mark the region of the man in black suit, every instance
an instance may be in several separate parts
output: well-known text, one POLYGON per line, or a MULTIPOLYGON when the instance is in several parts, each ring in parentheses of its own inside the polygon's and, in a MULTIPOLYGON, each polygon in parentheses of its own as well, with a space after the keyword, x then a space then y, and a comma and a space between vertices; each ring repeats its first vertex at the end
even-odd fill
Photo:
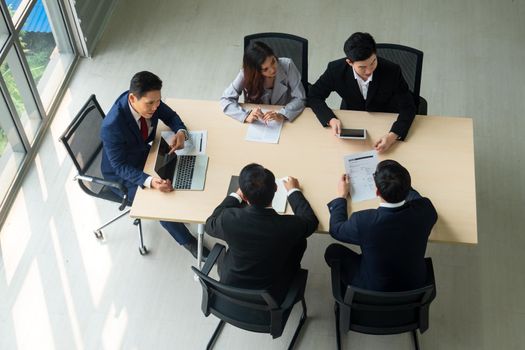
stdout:
POLYGON ((222 282, 229 285, 243 288, 258 289, 270 288, 274 297, 279 301, 283 298, 292 278, 300 267, 300 262, 306 247, 306 239, 314 232, 318 225, 318 221, 312 209, 300 190, 298 180, 290 176, 284 185, 288 192, 288 201, 296 215, 279 215, 271 206, 276 189, 275 177, 272 172, 257 164, 249 164, 242 169, 239 178, 239 189, 225 198, 206 221, 205 231, 212 236, 226 241, 229 247, 219 261, 218 271, 222 282), (243 201, 248 204, 243 207, 243 201))
POLYGON ((378 164, 374 178, 377 189, 377 194, 381 200, 379 208, 354 212, 347 221, 347 200, 349 187, 347 175, 343 175, 338 184, 338 197, 328 204, 330 212, 330 225, 329 229, 331 236, 340 241, 359 245, 362 251, 361 255, 340 244, 332 244, 326 249, 325 259, 330 267, 336 259, 341 262, 343 283, 378 291, 403 291, 422 287, 426 280, 426 267, 424 259, 427 242, 432 228, 437 220, 437 213, 430 200, 422 197, 411 186, 411 180, 408 171, 394 160, 385 160, 378 164))
POLYGON ((337 137, 341 130, 341 123, 325 102, 326 98, 335 90, 343 100, 342 108, 362 111, 400 113, 388 133, 375 142, 374 147, 380 152, 386 151, 398 140, 404 140, 415 116, 416 110, 414 99, 403 77, 400 67, 393 63, 376 55, 376 44, 372 36, 367 33, 356 32, 345 42, 344 47, 346 57, 329 63, 326 70, 309 90, 308 103, 323 126, 330 126, 337 137))

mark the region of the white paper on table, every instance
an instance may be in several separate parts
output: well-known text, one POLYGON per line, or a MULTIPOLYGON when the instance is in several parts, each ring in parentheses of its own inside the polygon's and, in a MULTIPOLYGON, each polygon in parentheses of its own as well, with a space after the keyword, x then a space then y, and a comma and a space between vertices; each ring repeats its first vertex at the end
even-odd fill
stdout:
POLYGON ((376 188, 373 176, 378 163, 377 152, 376 150, 352 154, 344 157, 345 170, 350 179, 350 191, 352 202, 356 202, 376 198, 376 188))
POLYGON ((260 142, 265 143, 278 143, 283 123, 273 120, 267 123, 257 120, 250 124, 247 130, 246 139, 248 141, 260 142))
POLYGON ((284 182, 283 182, 285 178, 280 178, 275 181, 277 185, 277 190, 275 193, 272 203, 272 207, 275 211, 279 213, 283 213, 286 211, 287 197, 287 191, 285 187, 284 186, 284 182))
MULTIPOLYGON (((207 130, 202 130, 198 131, 188 131, 188 140, 185 141, 184 148, 176 151, 176 155, 197 155, 206 153, 207 139, 207 130)), ((176 132, 170 131, 162 131, 161 135, 165 140, 170 145, 175 133, 176 132)))

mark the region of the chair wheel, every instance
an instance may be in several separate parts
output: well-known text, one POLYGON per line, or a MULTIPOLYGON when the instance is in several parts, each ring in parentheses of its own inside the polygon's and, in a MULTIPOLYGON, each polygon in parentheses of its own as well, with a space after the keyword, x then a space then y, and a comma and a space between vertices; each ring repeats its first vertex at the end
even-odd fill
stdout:
POLYGON ((103 230, 98 229, 100 230, 97 230, 93 231, 94 234, 97 239, 103 239, 104 237, 102 231, 103 230))
POLYGON ((148 254, 149 252, 145 246, 141 247, 139 247, 139 251, 140 255, 142 255, 143 256, 148 254))

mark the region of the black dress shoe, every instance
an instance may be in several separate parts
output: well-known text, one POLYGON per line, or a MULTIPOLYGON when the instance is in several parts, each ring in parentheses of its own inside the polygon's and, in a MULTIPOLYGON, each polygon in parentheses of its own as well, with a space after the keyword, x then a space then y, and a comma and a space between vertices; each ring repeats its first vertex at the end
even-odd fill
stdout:
MULTIPOLYGON (((189 242, 183 245, 185 249, 187 249, 192 255, 196 260, 197 258, 198 246, 198 242, 196 238, 192 236, 191 237, 189 241, 189 242)), ((208 256, 210 252, 208 248, 203 245, 202 257, 201 261, 205 261, 208 256)))

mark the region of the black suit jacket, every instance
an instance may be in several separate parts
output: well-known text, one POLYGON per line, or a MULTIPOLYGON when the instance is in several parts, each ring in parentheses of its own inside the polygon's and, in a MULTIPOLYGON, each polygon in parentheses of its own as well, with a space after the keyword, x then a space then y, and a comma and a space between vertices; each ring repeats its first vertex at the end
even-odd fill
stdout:
POLYGON ((413 97, 404 79, 399 66, 378 56, 378 63, 369 87, 366 101, 362 96, 357 82, 354 76, 352 67, 347 64, 344 58, 329 63, 326 70, 309 90, 308 103, 323 126, 327 126, 330 119, 336 118, 335 113, 327 106, 325 99, 335 90, 344 101, 347 109, 363 111, 399 113, 397 120, 392 126, 390 131, 394 132, 403 140, 406 136, 415 116, 416 109, 413 97))
POLYGON ((380 291, 402 291, 422 287, 426 280, 426 266, 424 260, 426 247, 429 235, 433 226, 437 220, 437 213, 430 200, 422 197, 415 191, 411 191, 405 204, 397 208, 387 208, 383 207, 355 212, 347 221, 347 201, 342 198, 337 198, 328 204, 330 212, 330 233, 335 239, 360 246, 362 252, 359 270, 351 283, 362 288, 380 291))
POLYGON ((228 247, 219 270, 221 281, 226 284, 242 288, 259 289, 269 289, 274 291, 277 297, 281 296, 299 267, 303 252, 306 247, 306 238, 314 232, 318 225, 318 221, 308 202, 300 191, 295 191, 288 198, 295 215, 280 215, 272 209, 267 209, 250 206, 243 207, 235 197, 227 196, 206 221, 205 230, 209 235, 226 241, 228 247))

